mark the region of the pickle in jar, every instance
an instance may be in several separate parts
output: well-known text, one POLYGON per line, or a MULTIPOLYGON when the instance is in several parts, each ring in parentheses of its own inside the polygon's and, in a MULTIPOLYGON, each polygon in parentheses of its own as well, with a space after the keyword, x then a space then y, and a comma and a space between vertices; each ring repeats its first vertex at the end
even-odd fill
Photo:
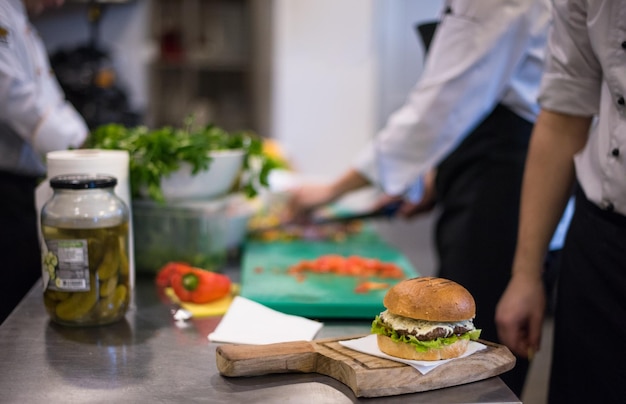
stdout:
POLYGON ((100 263, 97 268, 97 275, 100 280, 106 280, 119 273, 120 263, 120 255, 118 239, 117 235, 107 235, 104 245, 104 249, 102 261, 100 263))
POLYGON ((98 289, 96 286, 95 277, 91 276, 90 279, 90 290, 86 292, 74 292, 71 296, 57 304, 55 308, 55 314, 60 320, 74 322, 78 321, 86 317, 95 305, 98 300, 98 289))
POLYGON ((97 305, 96 311, 95 315, 102 320, 112 320, 120 316, 121 313, 126 309, 128 296, 128 288, 124 285, 120 284, 115 288, 114 292, 105 298, 101 298, 97 305))
POLYGON ((89 229, 61 229, 43 225, 44 238, 47 234, 58 239, 45 238, 50 251, 46 254, 55 256, 56 260, 47 260, 55 263, 54 271, 44 293, 44 303, 51 316, 59 322, 67 324, 104 324, 118 319, 126 310, 128 303, 128 275, 126 251, 128 228, 126 223, 117 226, 89 229))

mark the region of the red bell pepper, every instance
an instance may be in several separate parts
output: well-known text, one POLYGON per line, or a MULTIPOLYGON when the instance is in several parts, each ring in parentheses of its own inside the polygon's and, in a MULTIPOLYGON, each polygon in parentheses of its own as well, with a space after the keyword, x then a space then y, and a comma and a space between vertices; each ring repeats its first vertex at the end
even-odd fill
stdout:
POLYGON ((175 272, 187 270, 192 267, 188 264, 183 262, 169 262, 160 269, 157 275, 155 282, 159 287, 163 288, 167 287, 171 285, 171 277, 175 272))
POLYGON ((231 282, 229 278, 225 275, 216 273, 193 267, 180 267, 173 272, 170 279, 172 288, 179 299, 184 302, 191 302, 200 304, 215 301, 225 296, 230 292, 231 282))

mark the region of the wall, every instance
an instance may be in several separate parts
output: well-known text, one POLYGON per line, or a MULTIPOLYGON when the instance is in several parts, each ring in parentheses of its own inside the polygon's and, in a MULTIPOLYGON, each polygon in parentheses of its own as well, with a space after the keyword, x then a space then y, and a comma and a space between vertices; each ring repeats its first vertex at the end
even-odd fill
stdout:
POLYGON ((276 0, 274 9, 273 70, 273 136, 280 140, 299 171, 306 176, 326 180, 334 177, 349 167, 358 152, 383 124, 390 112, 401 104, 422 70, 422 49, 414 28, 414 23, 435 18, 441 7, 441 0, 416 1, 406 0, 276 0))
POLYGON ((372 0, 276 0, 274 10, 273 97, 273 134, 282 144, 299 171, 306 175, 329 177, 344 169, 353 154, 353 150, 364 144, 374 130, 375 121, 374 98, 376 77, 373 20, 374 7, 372 0))

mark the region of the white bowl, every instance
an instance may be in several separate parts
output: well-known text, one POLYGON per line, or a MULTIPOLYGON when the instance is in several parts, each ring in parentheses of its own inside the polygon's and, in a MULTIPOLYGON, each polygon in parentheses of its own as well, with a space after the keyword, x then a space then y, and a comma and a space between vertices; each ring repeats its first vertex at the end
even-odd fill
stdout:
POLYGON ((244 155, 244 150, 218 150, 210 153, 210 156, 214 159, 210 162, 208 170, 199 172, 195 175, 192 174, 192 167, 190 163, 182 162, 180 169, 161 179, 161 187, 165 200, 170 201, 196 199, 206 199, 215 198, 226 194, 233 186, 242 168, 244 155))

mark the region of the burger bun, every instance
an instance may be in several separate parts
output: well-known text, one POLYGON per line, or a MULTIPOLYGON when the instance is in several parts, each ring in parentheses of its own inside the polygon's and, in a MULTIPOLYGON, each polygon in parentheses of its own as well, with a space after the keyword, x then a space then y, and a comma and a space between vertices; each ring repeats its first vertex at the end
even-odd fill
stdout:
POLYGON ((476 313, 476 308, 474 299, 467 289, 455 282, 443 278, 427 277, 419 277, 401 281, 388 290, 382 303, 390 313, 409 318, 429 321, 446 322, 454 322, 473 319, 476 313))

